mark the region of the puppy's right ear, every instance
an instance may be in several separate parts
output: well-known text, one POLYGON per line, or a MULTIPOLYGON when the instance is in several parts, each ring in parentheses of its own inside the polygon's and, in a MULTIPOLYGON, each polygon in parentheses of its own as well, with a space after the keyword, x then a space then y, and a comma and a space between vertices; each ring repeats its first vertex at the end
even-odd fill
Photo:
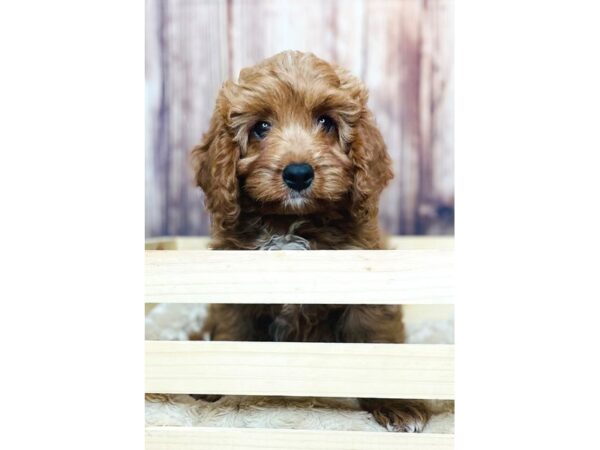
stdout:
POLYGON ((213 114, 208 132, 204 134, 200 143, 194 147, 191 153, 191 163, 195 182, 206 194, 210 189, 210 178, 209 155, 210 148, 215 142, 218 128, 217 119, 214 114, 213 114))
POLYGON ((191 151, 191 160, 196 183, 205 192, 206 206, 211 214, 213 227, 224 229, 232 227, 236 222, 240 212, 239 199, 239 186, 236 171, 240 152, 238 146, 229 134, 226 123, 227 114, 223 97, 219 96, 217 103, 210 122, 209 129, 204 135, 201 142, 191 151))

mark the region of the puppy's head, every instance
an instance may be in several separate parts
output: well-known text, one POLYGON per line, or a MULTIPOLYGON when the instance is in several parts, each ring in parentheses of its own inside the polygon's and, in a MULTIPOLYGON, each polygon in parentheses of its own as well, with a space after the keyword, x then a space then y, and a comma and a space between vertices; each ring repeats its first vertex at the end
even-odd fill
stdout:
POLYGON ((383 140, 366 106, 367 92, 363 84, 346 70, 331 65, 313 55, 296 52, 282 52, 253 67, 241 70, 238 83, 227 81, 219 92, 209 130, 192 153, 197 184, 205 191, 207 206, 216 225, 227 228, 235 223, 241 211, 241 196, 245 197, 260 211, 271 214, 325 214, 335 205, 348 207, 357 221, 367 220, 376 216, 379 194, 391 177, 390 163, 383 140))

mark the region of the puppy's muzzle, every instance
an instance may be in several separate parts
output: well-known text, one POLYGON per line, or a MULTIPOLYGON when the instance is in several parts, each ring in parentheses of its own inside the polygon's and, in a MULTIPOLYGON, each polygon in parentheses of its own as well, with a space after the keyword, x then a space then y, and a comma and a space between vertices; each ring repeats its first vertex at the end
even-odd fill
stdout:
POLYGON ((292 189, 299 192, 309 187, 314 179, 314 169, 308 164, 304 163, 302 164, 291 164, 285 167, 282 174, 285 184, 292 189))

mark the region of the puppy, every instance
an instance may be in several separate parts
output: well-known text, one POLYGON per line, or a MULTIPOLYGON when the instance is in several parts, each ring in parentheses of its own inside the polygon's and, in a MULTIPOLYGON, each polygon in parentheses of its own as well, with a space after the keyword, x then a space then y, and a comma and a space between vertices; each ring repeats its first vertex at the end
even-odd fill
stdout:
MULTIPOLYGON (((367 106, 367 91, 363 84, 346 70, 328 63, 310 54, 288 51, 276 55, 240 72, 239 82, 226 81, 219 93, 208 131, 191 153, 196 182, 204 190, 206 206, 211 215, 211 248, 216 249, 245 249, 286 248, 289 243, 308 249, 382 249, 384 245, 377 218, 379 195, 392 177, 390 158, 382 137, 367 106)), ((399 343, 405 339, 400 306, 288 305, 211 305, 204 330, 214 340, 230 340, 399 343)), ((360 399, 361 406, 372 414, 380 424, 394 431, 421 431, 430 415, 421 401, 360 399)))

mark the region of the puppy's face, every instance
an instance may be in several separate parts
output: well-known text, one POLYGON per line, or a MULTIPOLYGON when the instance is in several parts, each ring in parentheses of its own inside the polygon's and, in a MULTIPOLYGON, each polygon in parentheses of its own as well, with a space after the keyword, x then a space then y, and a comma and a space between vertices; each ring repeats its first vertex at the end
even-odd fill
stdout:
POLYGON ((242 181, 242 189, 268 212, 284 214, 302 214, 318 212, 331 204, 348 198, 353 179, 352 162, 348 154, 353 136, 352 126, 361 106, 358 99, 352 98, 341 84, 340 80, 333 67, 313 57, 299 63, 284 59, 276 64, 263 65, 244 70, 237 86, 232 86, 228 99, 231 105, 229 123, 241 151, 237 172, 242 181))
POLYGON ((367 93, 362 83, 347 71, 332 65, 312 55, 298 52, 283 52, 241 72, 238 82, 226 81, 219 93, 209 129, 202 141, 192 152, 196 180, 206 193, 206 204, 212 215, 214 228, 227 229, 235 226, 246 199, 250 199, 259 211, 266 214, 299 214, 326 213, 336 206, 348 208, 357 221, 371 220, 376 217, 378 196, 391 176, 389 159, 381 136, 366 105, 367 93))

